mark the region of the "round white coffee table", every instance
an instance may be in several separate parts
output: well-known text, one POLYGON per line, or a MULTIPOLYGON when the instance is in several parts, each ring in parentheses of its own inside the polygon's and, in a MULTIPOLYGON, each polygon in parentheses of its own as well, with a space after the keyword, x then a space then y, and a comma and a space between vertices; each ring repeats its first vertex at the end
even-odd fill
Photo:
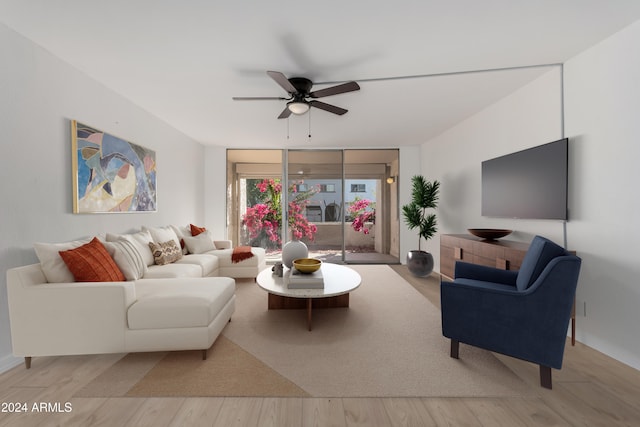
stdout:
POLYGON ((297 309, 306 308, 308 329, 312 330, 312 308, 349 307, 349 293, 357 288, 361 282, 361 277, 357 272, 346 266, 328 263, 323 263, 321 268, 324 281, 324 289, 289 289, 283 278, 273 274, 270 267, 259 273, 256 280, 257 284, 268 293, 268 309, 297 309))

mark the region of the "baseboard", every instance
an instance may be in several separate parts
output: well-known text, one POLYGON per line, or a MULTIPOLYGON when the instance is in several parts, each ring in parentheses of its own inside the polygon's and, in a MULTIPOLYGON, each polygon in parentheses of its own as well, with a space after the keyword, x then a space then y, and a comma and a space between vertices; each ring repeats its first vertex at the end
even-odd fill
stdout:
POLYGON ((0 359, 0 373, 6 372, 7 371, 23 363, 23 359, 14 356, 9 354, 1 358, 0 359))

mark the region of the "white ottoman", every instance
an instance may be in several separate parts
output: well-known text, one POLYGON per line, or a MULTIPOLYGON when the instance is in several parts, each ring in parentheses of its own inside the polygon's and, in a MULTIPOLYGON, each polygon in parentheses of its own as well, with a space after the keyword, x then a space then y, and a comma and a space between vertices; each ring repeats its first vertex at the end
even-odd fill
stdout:
POLYGON ((204 350, 203 355, 206 359, 206 353, 229 320, 235 309, 235 280, 228 277, 207 277, 205 278, 159 279, 144 279, 136 282, 136 300, 127 311, 128 330, 125 336, 127 351, 146 351, 199 349, 204 350))

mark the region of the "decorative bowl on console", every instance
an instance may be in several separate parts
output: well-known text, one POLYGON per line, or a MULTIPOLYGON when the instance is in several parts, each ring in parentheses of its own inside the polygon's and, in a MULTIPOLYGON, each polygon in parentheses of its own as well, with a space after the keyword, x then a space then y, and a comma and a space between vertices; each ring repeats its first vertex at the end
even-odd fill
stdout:
POLYGON ((487 240, 493 240, 501 238, 506 236, 512 233, 512 230, 502 229, 473 228, 468 230, 471 234, 477 237, 487 240))

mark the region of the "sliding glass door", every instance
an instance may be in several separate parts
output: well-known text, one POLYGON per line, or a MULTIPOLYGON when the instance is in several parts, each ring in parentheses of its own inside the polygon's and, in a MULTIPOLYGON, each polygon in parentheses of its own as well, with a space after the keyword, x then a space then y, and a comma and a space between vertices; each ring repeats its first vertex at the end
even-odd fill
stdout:
POLYGON ((310 249, 310 255, 328 262, 367 263, 397 263, 399 255, 399 213, 397 193, 398 150, 227 150, 228 236, 236 245, 247 245, 265 247, 269 261, 279 260, 283 243, 293 238, 303 240, 310 249))
POLYGON ((397 190, 398 162, 398 150, 344 150, 344 174, 345 238, 345 263, 399 263, 399 232, 397 190))
POLYGON ((310 256, 330 262, 344 262, 343 251, 344 246, 343 237, 344 230, 343 213, 343 150, 289 150, 287 154, 288 196, 290 236, 302 240, 309 248, 310 256))
POLYGON ((283 242, 282 212, 281 208, 283 198, 281 184, 283 163, 282 158, 283 154, 282 150, 227 150, 227 210, 228 238, 233 241, 234 246, 244 245, 261 247, 265 248, 268 260, 279 259, 283 242))

